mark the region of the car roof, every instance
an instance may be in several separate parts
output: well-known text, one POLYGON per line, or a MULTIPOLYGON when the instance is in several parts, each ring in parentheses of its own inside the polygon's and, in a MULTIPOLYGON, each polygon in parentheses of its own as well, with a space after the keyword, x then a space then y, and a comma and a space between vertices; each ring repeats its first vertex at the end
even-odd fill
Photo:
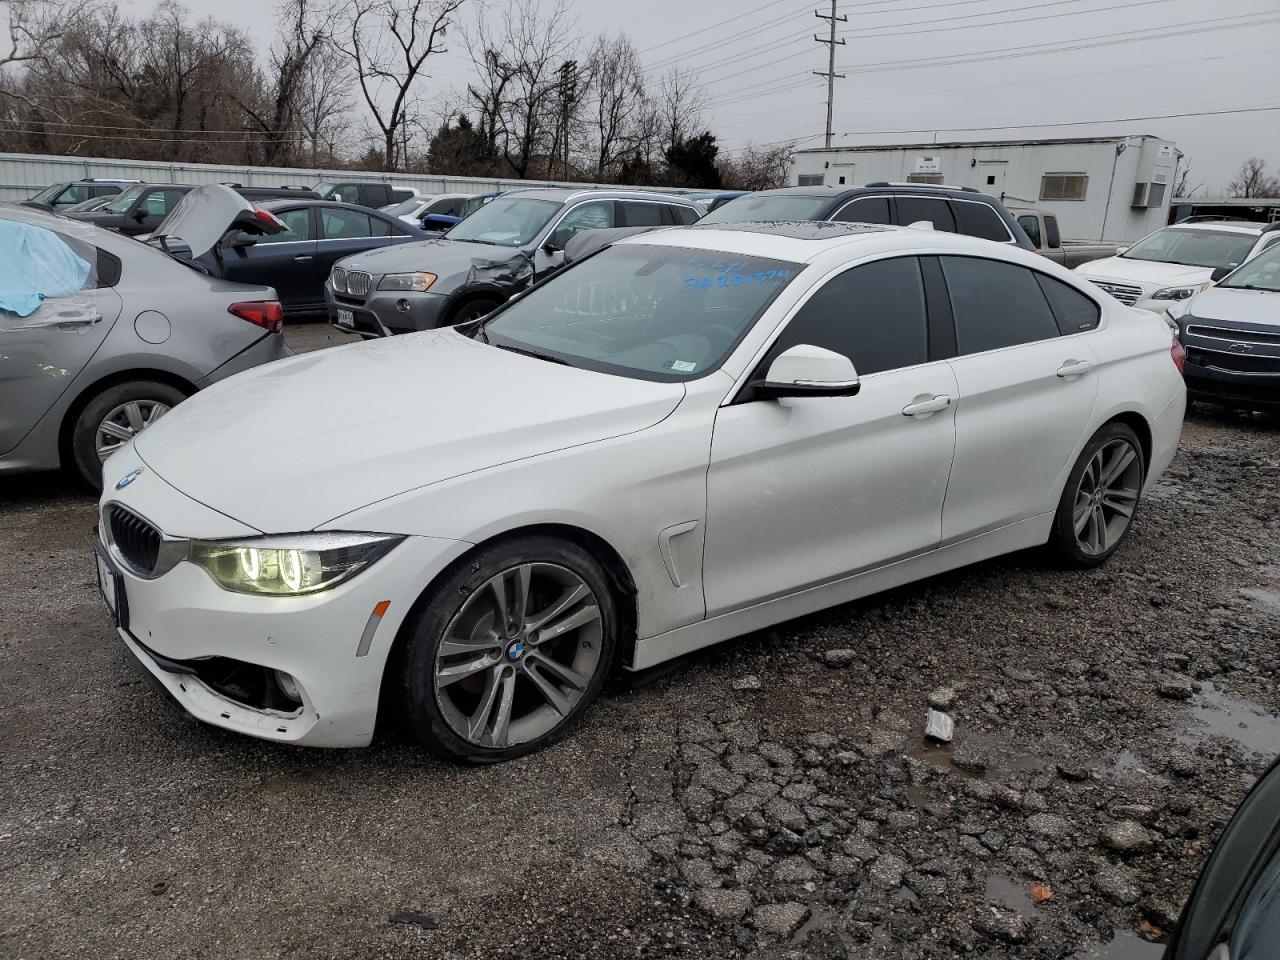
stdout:
POLYGON ((1167 229, 1184 230, 1208 229, 1216 231, 1240 233, 1255 235, 1262 233, 1267 225, 1259 222, 1225 221, 1198 221, 1193 223, 1180 223, 1169 225, 1167 229))
POLYGON ((384 211, 358 204, 329 200, 323 200, 307 196, 285 197, 259 200, 254 198, 245 198, 267 210, 271 211, 302 206, 318 206, 324 209, 344 209, 367 213, 377 213, 387 219, 396 219, 384 211))
POLYGON ((690 197, 653 191, 614 189, 602 188, 598 189, 558 188, 541 187, 517 189, 502 193, 502 197, 525 197, 563 202, 584 197, 592 197, 602 199, 645 199, 657 201, 679 201, 692 205, 693 201, 690 197))
POLYGON ((998 203, 993 197, 981 193, 974 188, 943 184, 932 184, 877 181, 865 184, 833 186, 828 185, 780 188, 751 192, 749 196, 789 196, 823 198, 839 201, 869 192, 880 194, 889 191, 896 194, 946 195, 968 199, 979 199, 998 203))
POLYGON ((684 226, 667 228, 620 239, 615 245, 660 245, 805 263, 811 262, 835 248, 850 245, 875 246, 880 249, 908 251, 926 247, 930 250, 999 258, 1053 272, 1056 265, 1040 256, 1005 243, 996 243, 960 234, 915 227, 805 221, 775 221, 766 223, 751 222, 684 226))

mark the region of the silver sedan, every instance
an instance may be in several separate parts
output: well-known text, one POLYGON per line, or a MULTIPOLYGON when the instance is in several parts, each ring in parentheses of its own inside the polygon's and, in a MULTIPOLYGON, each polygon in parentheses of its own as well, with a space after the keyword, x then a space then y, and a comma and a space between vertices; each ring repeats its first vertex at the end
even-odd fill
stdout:
POLYGON ((201 188, 200 229, 166 232, 163 223, 151 245, 60 216, 12 205, 0 205, 0 384, 0 474, 63 467, 74 470, 93 486, 100 485, 102 460, 195 391, 239 371, 289 355, 280 331, 281 313, 273 288, 219 280, 187 259, 216 248, 229 228, 243 229, 257 219, 261 232, 273 232, 271 222, 226 187, 201 188))

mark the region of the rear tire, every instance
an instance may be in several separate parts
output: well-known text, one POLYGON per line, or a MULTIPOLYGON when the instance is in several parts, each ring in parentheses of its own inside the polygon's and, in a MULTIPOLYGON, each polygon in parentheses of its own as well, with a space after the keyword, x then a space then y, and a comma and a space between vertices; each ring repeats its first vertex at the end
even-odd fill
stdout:
POLYGON ((70 441, 72 464, 79 475, 92 489, 99 490, 102 484, 102 461, 115 449, 123 445, 182 401, 187 396, 173 385, 152 381, 132 381, 109 387, 90 400, 80 412, 73 426, 70 441))
POLYGON ((1128 535, 1140 499, 1146 468, 1141 444, 1135 432, 1123 423, 1113 422, 1102 427, 1086 444, 1068 477, 1054 520, 1049 546, 1066 565, 1081 568, 1096 567, 1109 558, 1128 535))
POLYGON ((620 621, 618 607, 604 570, 589 552, 574 543, 542 535, 520 536, 484 547, 434 585, 408 627, 407 648, 389 667, 397 672, 386 689, 397 691, 406 731, 434 753, 449 760, 477 763, 499 762, 537 751, 564 737, 577 723, 600 690, 614 660, 620 621))

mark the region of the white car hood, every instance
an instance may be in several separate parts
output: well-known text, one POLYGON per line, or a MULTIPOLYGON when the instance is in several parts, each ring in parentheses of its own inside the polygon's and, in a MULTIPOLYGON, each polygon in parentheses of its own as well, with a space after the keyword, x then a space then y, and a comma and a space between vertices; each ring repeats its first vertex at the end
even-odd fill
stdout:
POLYGON ((266 533, 308 531, 348 512, 411 489, 497 465, 641 430, 666 418, 685 395, 683 384, 651 382, 587 371, 501 350, 445 329, 331 349, 265 365, 223 381, 189 399, 138 437, 134 444, 141 459, 169 484, 201 503, 266 533))
POLYGON ((1213 272, 1212 268, 1140 260, 1121 257, 1111 257, 1087 263, 1075 269, 1078 274, 1088 279, 1134 283, 1160 287, 1197 284, 1209 280, 1213 272))

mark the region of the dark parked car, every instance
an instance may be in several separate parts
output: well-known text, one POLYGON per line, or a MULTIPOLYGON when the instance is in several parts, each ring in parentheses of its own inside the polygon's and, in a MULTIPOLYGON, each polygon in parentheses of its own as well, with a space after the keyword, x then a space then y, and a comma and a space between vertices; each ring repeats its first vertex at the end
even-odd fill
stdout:
MULTIPOLYGON (((132 236, 150 234, 187 193, 196 188, 192 185, 174 184, 153 184, 137 183, 120 192, 103 209, 87 212, 68 212, 68 216, 132 236)), ((247 187, 231 184, 232 188, 244 198, 253 201, 284 197, 318 199, 317 195, 310 190, 289 188, 247 187)))
POLYGON ((740 221, 830 220, 904 226, 923 221, 931 222, 935 230, 958 233, 1035 250, 1034 246, 1014 218, 999 200, 968 188, 902 183, 874 182, 864 186, 840 188, 828 187, 793 187, 749 193, 721 205, 701 219, 700 224, 730 223, 740 221))
POLYGON ((378 209, 391 204, 407 200, 415 196, 416 191, 405 188, 397 188, 385 183, 351 182, 323 182, 316 185, 314 189, 321 199, 334 200, 378 209))
POLYGON ((538 188, 510 191, 480 207, 438 239, 350 256, 335 266, 324 288, 331 322, 342 329, 376 337, 454 325, 483 316, 520 291, 564 266, 564 246, 580 231, 621 226, 671 226, 694 223, 703 211, 684 197, 645 192, 597 189, 538 188))
POLYGON ((93 178, 85 178, 77 181, 55 183, 45 188, 26 201, 22 201, 22 205, 57 212, 67 212, 69 208, 95 198, 112 196, 140 181, 93 178))
POLYGON ((357 205, 318 200, 301 202, 276 199, 258 205, 281 220, 286 229, 273 235, 260 236, 242 232, 230 234, 220 245, 204 255, 200 261, 216 275, 241 283, 266 284, 273 286, 288 318, 326 313, 324 286, 333 264, 345 256, 426 238, 430 235, 388 214, 357 205))
POLYGON ((1164 955, 1165 960, 1274 960, 1280 953, 1280 763, 1276 763, 1259 780, 1231 819, 1203 868, 1164 955))
POLYGON ((714 210, 734 199, 745 195, 748 191, 722 191, 705 194, 690 194, 689 198, 699 203, 709 212, 714 210))

